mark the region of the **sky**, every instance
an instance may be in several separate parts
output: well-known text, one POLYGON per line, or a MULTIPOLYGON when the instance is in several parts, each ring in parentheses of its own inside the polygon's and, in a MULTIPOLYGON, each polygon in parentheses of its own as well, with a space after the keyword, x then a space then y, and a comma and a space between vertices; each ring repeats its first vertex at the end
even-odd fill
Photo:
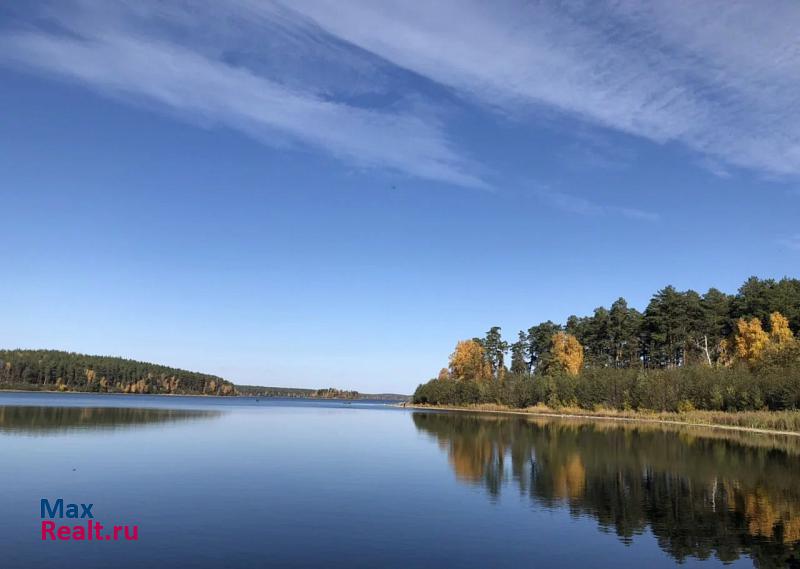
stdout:
POLYGON ((220 375, 237 383, 312 387, 335 386, 367 392, 409 392, 443 368, 457 340, 479 336, 496 324, 508 339, 536 323, 585 314, 622 296, 639 309, 663 286, 732 292, 748 277, 797 277, 800 264, 800 4, 792 0, 762 3, 730 1, 403 2, 399 1, 55 1, 0 4, 0 347, 58 349, 131 358, 220 375))

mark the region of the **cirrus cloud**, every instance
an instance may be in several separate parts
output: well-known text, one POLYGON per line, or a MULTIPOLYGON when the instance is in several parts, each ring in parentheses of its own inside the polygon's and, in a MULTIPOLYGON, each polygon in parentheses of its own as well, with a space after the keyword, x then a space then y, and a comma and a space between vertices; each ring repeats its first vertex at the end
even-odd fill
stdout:
MULTIPOLYGON (((51 13, 63 30, 30 29, 5 31, 0 37, 0 61, 78 81, 104 93, 140 101, 168 109, 187 119, 206 125, 216 124, 239 130, 261 141, 276 145, 299 144, 324 151, 358 167, 390 169, 421 178, 468 187, 487 188, 487 184, 448 138, 441 123, 432 114, 408 109, 357 105, 325 94, 324 89, 300 80, 291 85, 260 72, 284 54, 266 54, 262 66, 246 60, 247 50, 228 28, 229 23, 218 24, 212 16, 205 19, 201 30, 191 20, 197 16, 179 3, 164 5, 173 9, 147 10, 142 5, 121 3, 116 12, 103 3, 78 2, 74 12, 57 5, 51 13), (211 36, 211 45, 203 41, 211 36)), ((302 41, 324 41, 317 36, 307 35, 302 41)), ((292 32, 301 33, 300 22, 292 32)))
MULTIPOLYGON (((800 44, 796 39, 800 23, 800 3, 790 0, 773 0, 768 2, 621 0, 593 0, 521 2, 505 1, 492 3, 458 0, 412 4, 398 0, 373 1, 296 0, 290 5, 330 33, 459 92, 490 107, 514 114, 533 109, 560 113, 659 143, 676 142, 716 161, 770 175, 800 175, 800 44)), ((244 2, 257 11, 257 3, 244 2)))

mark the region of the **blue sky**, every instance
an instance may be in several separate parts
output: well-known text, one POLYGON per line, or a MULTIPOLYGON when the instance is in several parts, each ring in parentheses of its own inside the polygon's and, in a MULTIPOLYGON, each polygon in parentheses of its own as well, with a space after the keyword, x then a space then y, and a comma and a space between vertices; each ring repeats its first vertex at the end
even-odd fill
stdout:
POLYGON ((641 309, 655 290, 667 284, 703 291, 713 285, 732 293, 747 276, 796 277, 800 259, 800 54, 796 43, 800 6, 794 2, 747 3, 639 2, 435 3, 431 6, 394 2, 233 2, 43 2, 0 6, 0 209, 3 213, 0 345, 112 354, 215 373, 241 383, 409 392, 443 366, 457 339, 479 335, 496 324, 509 336, 545 319, 561 321, 623 296, 641 309))

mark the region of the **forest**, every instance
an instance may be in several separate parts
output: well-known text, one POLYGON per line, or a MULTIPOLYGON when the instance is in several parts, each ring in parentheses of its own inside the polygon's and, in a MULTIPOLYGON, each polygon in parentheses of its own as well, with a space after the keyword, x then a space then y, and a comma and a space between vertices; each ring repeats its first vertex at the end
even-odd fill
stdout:
POLYGON ((193 394, 268 397, 357 400, 362 399, 406 400, 408 396, 395 394, 366 394, 332 387, 320 389, 236 385, 217 376, 189 371, 116 357, 94 356, 54 350, 0 350, 0 389, 125 393, 166 394, 193 394))
POLYGON ((331 387, 321 389, 307 388, 274 387, 245 385, 240 385, 236 384, 237 394, 245 396, 289 398, 322 399, 361 400, 398 401, 409 401, 409 395, 390 393, 363 393, 353 390, 348 390, 331 387))
POLYGON ((591 316, 571 316, 563 323, 546 321, 519 332, 515 342, 504 341, 500 327, 494 326, 483 336, 458 342, 448 364, 435 378, 416 388, 414 403, 448 405, 489 403, 521 408, 537 405, 559 408, 677 411, 706 410, 721 411, 800 410, 800 341, 796 338, 800 327, 800 280, 787 278, 776 280, 751 277, 732 295, 713 288, 702 294, 692 290, 680 291, 670 285, 656 292, 642 312, 632 307, 621 297, 608 307, 598 307, 591 316))
POLYGON ((245 385, 236 385, 237 393, 244 396, 265 397, 294 398, 333 399, 345 399, 350 400, 362 398, 362 394, 356 391, 343 390, 331 387, 323 389, 299 388, 276 387, 245 385))
POLYGON ((54 350, 0 350, 0 389, 9 389, 122 393, 236 395, 233 383, 216 376, 116 357, 94 356, 54 350))

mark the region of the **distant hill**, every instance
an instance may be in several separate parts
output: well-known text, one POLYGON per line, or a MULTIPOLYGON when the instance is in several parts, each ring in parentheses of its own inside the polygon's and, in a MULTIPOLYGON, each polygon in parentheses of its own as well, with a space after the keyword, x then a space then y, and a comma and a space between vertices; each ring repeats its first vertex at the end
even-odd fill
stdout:
POLYGON ((366 399, 375 400, 395 400, 400 401, 410 399, 408 395, 394 394, 367 394, 356 391, 349 391, 332 388, 321 389, 299 388, 240 385, 235 385, 237 392, 241 395, 247 396, 270 397, 303 398, 337 399, 362 400, 366 399))
POLYGON ((116 357, 94 356, 54 350, 0 350, 0 389, 15 389, 61 391, 175 394, 236 395, 235 387, 232 383, 216 376, 116 357))
POLYGON ((117 357, 88 355, 54 350, 0 350, 0 390, 64 391, 121 393, 222 395, 231 396, 285 397, 292 398, 406 400, 409 396, 398 394, 368 394, 333 388, 315 389, 237 385, 217 376, 117 357))

